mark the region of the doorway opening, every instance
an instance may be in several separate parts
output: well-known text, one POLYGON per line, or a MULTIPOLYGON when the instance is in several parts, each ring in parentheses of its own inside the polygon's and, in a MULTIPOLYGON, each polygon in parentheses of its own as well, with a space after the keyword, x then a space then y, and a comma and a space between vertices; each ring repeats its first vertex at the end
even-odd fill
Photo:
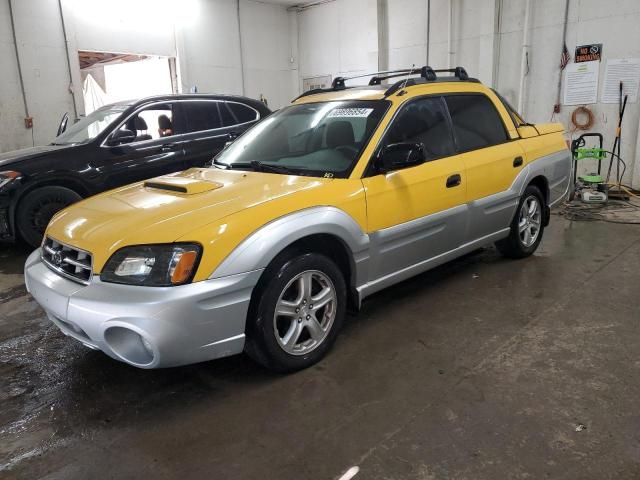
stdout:
POLYGON ((88 51, 78 51, 83 91, 83 96, 86 115, 107 104, 155 95, 177 93, 176 61, 174 57, 169 57, 123 53, 88 51))

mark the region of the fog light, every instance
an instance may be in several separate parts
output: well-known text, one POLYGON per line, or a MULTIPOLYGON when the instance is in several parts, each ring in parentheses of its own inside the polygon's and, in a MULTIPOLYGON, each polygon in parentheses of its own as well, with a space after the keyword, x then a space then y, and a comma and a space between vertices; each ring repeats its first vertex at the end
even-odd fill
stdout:
POLYGON ((104 337, 105 341, 112 351, 125 361, 138 366, 144 366, 152 363, 155 355, 151 343, 138 333, 125 327, 116 326, 105 329, 104 337))

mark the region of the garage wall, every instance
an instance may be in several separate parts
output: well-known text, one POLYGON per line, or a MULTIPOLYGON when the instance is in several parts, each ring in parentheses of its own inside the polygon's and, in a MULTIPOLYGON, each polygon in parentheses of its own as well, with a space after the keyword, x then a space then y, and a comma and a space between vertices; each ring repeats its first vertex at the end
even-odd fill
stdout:
POLYGON ((34 1, 22 0, 13 2, 16 34, 23 70, 23 77, 29 113, 34 119, 34 127, 31 131, 24 127, 25 114, 20 86, 8 6, 7 1, 0 1, 0 151, 8 151, 27 146, 49 142, 55 135, 60 118, 65 111, 72 111, 73 106, 68 89, 69 84, 62 29, 59 17, 58 3, 54 1, 34 1))
POLYGON ((378 64, 378 48, 377 9, 375 0, 337 0, 335 1, 293 13, 297 15, 298 31, 300 89, 304 78, 327 75, 334 77, 376 71, 378 64))
MULTIPOLYGON (((201 0, 174 1, 164 0, 147 1, 115 0, 104 2, 96 0, 62 0, 73 78, 72 83, 78 111, 83 112, 80 77, 77 50, 90 50, 178 57, 179 88, 182 92, 221 93, 243 94, 256 98, 262 93, 274 109, 288 103, 297 90, 296 62, 297 52, 293 48, 292 38, 298 38, 290 30, 296 27, 285 7, 251 0, 201 0)), ((62 30, 57 0, 12 0, 17 37, 30 113, 34 118, 34 130, 24 129, 24 113, 18 79, 7 1, 0 0, 0 152, 48 143, 53 139, 60 118, 64 112, 73 112, 62 30)))
POLYGON ((240 4, 240 12, 242 39, 243 61, 245 76, 245 95, 254 98, 259 98, 261 94, 268 100, 268 105, 273 109, 287 105, 296 94, 297 90, 296 76, 292 75, 292 71, 297 73, 297 47, 292 42, 297 26, 292 20, 291 15, 284 7, 253 1, 243 0, 240 4))
MULTIPOLYGON (((390 69, 425 65, 427 57, 427 0, 354 0, 347 11, 345 5, 349 0, 336 0, 329 3, 306 9, 298 13, 300 29, 300 78, 310 75, 350 73, 341 63, 341 58, 359 58, 357 71, 374 71, 377 67, 373 29, 386 28, 379 36, 387 39, 386 51, 390 69), (379 1, 386 3, 387 21, 377 22, 379 1), (366 28, 372 31, 365 35, 361 31, 366 28)), ((471 75, 496 88, 513 104, 517 106, 520 93, 523 34, 526 0, 431 0, 431 22, 429 62, 433 67, 464 66, 471 75), (449 30, 451 24, 451 45, 449 49, 449 30)), ((523 91, 522 113, 529 122, 549 122, 556 99, 564 13, 564 0, 531 0, 530 35, 527 48, 529 63, 523 91)), ((567 46, 572 56, 577 45, 603 42, 603 60, 600 67, 600 86, 604 83, 606 59, 640 57, 640 3, 636 0, 619 0, 612 2, 597 0, 571 0, 567 32, 567 46)), ((640 189, 640 167, 638 163, 640 106, 636 104, 628 104, 623 126, 622 155, 629 165, 625 180, 640 189)), ((611 148, 617 120, 617 105, 599 103, 588 106, 597 117, 592 131, 601 131, 605 136, 605 147, 611 148)), ((568 138, 579 135, 571 130, 568 119, 575 107, 563 106, 560 114, 553 118, 566 126, 568 138)), ((593 166, 583 162, 584 167, 591 170, 593 166)))
MULTIPOLYGON (((453 1, 452 6, 452 41, 451 51, 455 53, 450 56, 448 47, 449 27, 449 0, 431 0, 431 15, 429 57, 429 64, 435 67, 447 68, 451 59, 457 65, 464 65, 468 71, 485 83, 491 83, 493 74, 492 61, 494 49, 494 34, 495 0, 453 1)), ((413 65, 420 66, 425 65, 427 58, 427 0, 395 0, 389 2, 389 35, 389 56, 391 68, 407 68, 413 65)))
MULTIPOLYGON (((604 82, 606 59, 640 57, 640 31, 637 27, 640 21, 640 3, 635 0, 619 0, 615 2, 603 2, 599 0, 571 0, 567 33, 567 45, 573 60, 574 50, 577 45, 593 43, 603 43, 603 60, 600 65, 599 90, 604 82)), ((556 98, 564 3, 554 0, 537 0, 532 3, 529 57, 529 75, 525 76, 524 104, 523 113, 530 122, 549 121, 556 98)), ((501 45, 497 84, 498 88, 514 102, 519 91, 519 69, 521 54, 523 20, 525 9, 525 0, 503 2, 502 24, 500 31, 501 45)), ((621 155, 630 166, 625 179, 635 187, 640 189, 640 164, 637 159, 640 149, 637 145, 640 114, 640 105, 636 103, 627 105, 623 127, 621 155)), ((610 149, 613 143, 618 114, 618 105, 597 103, 588 106, 595 114, 596 122, 592 130, 603 133, 605 137, 605 148, 610 149)), ((563 105, 561 113, 555 117, 569 129, 569 117, 576 107, 563 105)), ((581 166, 591 171, 595 162, 585 163, 581 166)), ((576 137, 582 132, 577 132, 570 137, 576 137)))

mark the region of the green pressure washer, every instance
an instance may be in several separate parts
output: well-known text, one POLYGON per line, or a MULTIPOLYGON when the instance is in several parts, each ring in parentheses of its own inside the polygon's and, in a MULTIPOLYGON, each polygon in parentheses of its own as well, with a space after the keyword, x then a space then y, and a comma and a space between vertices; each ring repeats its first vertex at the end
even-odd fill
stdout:
POLYGON ((585 133, 571 143, 571 149, 573 160, 573 177, 574 191, 572 199, 577 193, 584 203, 606 203, 608 198, 607 191, 607 186, 601 174, 602 160, 606 158, 607 153, 603 146, 603 135, 599 133, 585 133), (577 171, 578 161, 583 161, 585 160, 597 160, 597 173, 591 173, 577 177, 577 171), (589 137, 596 137, 599 141, 599 147, 586 148, 586 139, 589 137))

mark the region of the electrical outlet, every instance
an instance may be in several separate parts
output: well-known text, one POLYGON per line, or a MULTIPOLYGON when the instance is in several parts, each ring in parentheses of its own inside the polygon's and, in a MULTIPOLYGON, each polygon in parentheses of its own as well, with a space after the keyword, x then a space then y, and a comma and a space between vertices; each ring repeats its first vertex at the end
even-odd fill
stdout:
POLYGON ((25 127, 26 129, 30 129, 33 128, 33 118, 31 117, 25 117, 24 120, 25 127))

